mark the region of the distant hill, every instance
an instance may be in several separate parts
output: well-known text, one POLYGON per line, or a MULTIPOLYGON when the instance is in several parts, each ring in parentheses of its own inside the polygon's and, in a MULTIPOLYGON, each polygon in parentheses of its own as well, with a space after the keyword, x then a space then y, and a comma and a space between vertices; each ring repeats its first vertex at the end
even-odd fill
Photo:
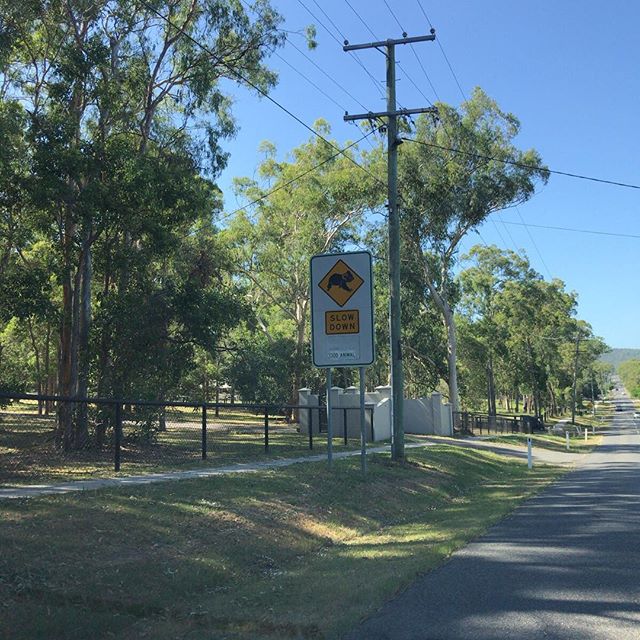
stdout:
POLYGON ((617 371, 619 364, 628 360, 636 359, 640 359, 640 349, 627 349, 615 348, 600 357, 600 360, 612 364, 617 371))

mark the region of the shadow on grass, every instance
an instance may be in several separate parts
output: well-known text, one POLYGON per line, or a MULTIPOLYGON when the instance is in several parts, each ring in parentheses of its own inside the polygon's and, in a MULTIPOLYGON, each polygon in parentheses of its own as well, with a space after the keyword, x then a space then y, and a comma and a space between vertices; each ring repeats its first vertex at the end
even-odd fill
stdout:
POLYGON ((455 549, 514 507, 518 500, 557 475, 557 470, 541 467, 530 473, 520 464, 487 453, 440 446, 413 453, 410 464, 393 465, 383 456, 372 456, 366 481, 361 477, 357 460, 337 462, 334 474, 318 463, 254 474, 91 493, 82 496, 50 497, 1 505, 0 548, 0 599, 3 609, 0 635, 11 630, 11 638, 55 637, 60 639, 93 637, 152 638, 192 637, 269 638, 299 638, 331 637, 372 610, 399 587, 408 584, 417 573, 434 566, 455 549))

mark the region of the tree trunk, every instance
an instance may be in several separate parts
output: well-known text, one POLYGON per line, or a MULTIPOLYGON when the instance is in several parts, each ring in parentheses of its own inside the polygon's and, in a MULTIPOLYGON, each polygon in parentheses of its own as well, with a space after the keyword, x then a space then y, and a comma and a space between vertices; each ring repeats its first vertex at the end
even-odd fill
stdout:
POLYGON ((445 327, 447 332, 447 360, 449 369, 448 374, 449 398, 453 412, 459 412, 459 398, 457 372, 457 340, 453 313, 447 302, 443 300, 444 303, 442 307, 445 327))
MULTIPOLYGON (((442 313, 444 325, 447 333, 447 352, 448 374, 449 399, 453 412, 459 412, 460 408, 457 375, 457 342, 454 317, 453 312, 448 302, 446 290, 441 293, 434 284, 428 264, 423 254, 418 240, 415 247, 422 258, 422 264, 424 272, 424 282, 435 303, 442 313)), ((446 282, 446 269, 443 265, 442 274, 442 282, 446 282)))
MULTIPOLYGON (((51 383, 50 360, 50 356, 51 326, 49 321, 47 318, 46 327, 44 359, 44 369, 45 381, 44 390, 46 395, 51 395, 51 383)), ((50 412, 50 401, 46 400, 45 405, 44 413, 48 416, 50 412)))
MULTIPOLYGON (((304 349, 306 342, 306 321, 307 299, 302 301, 298 300, 296 307, 296 358, 293 387, 291 395, 290 404, 294 405, 298 405, 298 390, 303 387, 302 378, 302 373, 304 354, 304 349)), ((293 420, 297 422, 299 418, 299 410, 295 409, 293 413, 293 420)))
POLYGON ((495 387, 492 358, 489 357, 486 368, 487 378, 488 402, 488 414, 494 417, 497 413, 495 387))
POLYGON ((548 385, 548 389, 550 397, 550 411, 552 416, 558 415, 557 410, 557 402, 555 393, 553 387, 553 385, 549 383, 548 385))
MULTIPOLYGON (((79 284, 80 290, 76 294, 78 298, 77 335, 77 371, 75 396, 81 398, 86 398, 88 392, 89 370, 89 336, 91 321, 91 295, 92 271, 91 224, 89 224, 84 235, 81 263, 79 267, 79 284)), ((76 410, 75 439, 75 448, 85 447, 88 440, 88 404, 83 402, 77 404, 76 410)))
MULTIPOLYGON (((71 340, 73 316, 73 291, 71 271, 72 222, 67 214, 65 221, 63 237, 64 263, 62 281, 62 314, 60 328, 58 365, 58 395, 65 397, 73 395, 72 376, 72 349, 71 340)), ((56 437, 56 443, 66 451, 71 448, 73 436, 72 413, 70 403, 66 402, 59 402, 57 409, 57 417, 58 423, 56 437)))
MULTIPOLYGON (((27 322, 28 330, 35 358, 36 374, 37 394, 40 396, 43 392, 43 374, 41 364, 40 352, 39 351, 31 318, 27 318, 27 322)), ((43 401, 38 398, 38 414, 40 417, 43 413, 43 401)))

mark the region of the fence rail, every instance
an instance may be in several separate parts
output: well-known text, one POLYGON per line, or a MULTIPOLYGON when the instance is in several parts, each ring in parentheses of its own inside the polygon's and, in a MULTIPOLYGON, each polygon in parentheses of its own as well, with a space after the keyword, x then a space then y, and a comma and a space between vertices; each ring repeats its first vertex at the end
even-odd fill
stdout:
MULTIPOLYGON (((79 398, 50 395, 0 393, 0 482, 39 477, 70 477, 98 475, 110 471, 155 471, 200 463, 204 460, 215 460, 216 464, 256 460, 268 453, 279 457, 308 454, 319 443, 326 448, 326 408, 283 404, 262 404, 137 400, 92 397, 79 398)), ((333 433, 339 444, 350 445, 346 415, 360 408, 342 409, 344 429, 333 433)))
POLYGON ((501 414, 493 415, 470 412, 453 412, 454 433, 462 435, 483 435, 513 433, 532 433, 536 431, 544 430, 544 425, 541 419, 534 416, 522 415, 505 415, 501 414))

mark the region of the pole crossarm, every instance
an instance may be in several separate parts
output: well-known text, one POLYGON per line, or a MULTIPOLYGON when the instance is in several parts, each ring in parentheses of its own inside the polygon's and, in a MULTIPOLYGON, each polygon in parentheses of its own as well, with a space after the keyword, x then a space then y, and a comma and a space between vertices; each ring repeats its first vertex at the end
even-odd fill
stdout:
POLYGON ((374 119, 384 117, 398 117, 424 113, 430 113, 437 115, 439 110, 435 107, 429 107, 425 108, 403 109, 391 112, 387 111, 381 112, 369 112, 365 114, 355 114, 351 115, 346 112, 343 119, 347 122, 358 120, 374 119))
POLYGON ((436 38, 434 29, 432 29, 430 35, 410 37, 404 37, 400 39, 388 39, 384 41, 351 45, 348 41, 344 41, 343 51, 347 52, 357 50, 372 48, 378 48, 397 45, 409 44, 427 41, 434 41, 436 38))

